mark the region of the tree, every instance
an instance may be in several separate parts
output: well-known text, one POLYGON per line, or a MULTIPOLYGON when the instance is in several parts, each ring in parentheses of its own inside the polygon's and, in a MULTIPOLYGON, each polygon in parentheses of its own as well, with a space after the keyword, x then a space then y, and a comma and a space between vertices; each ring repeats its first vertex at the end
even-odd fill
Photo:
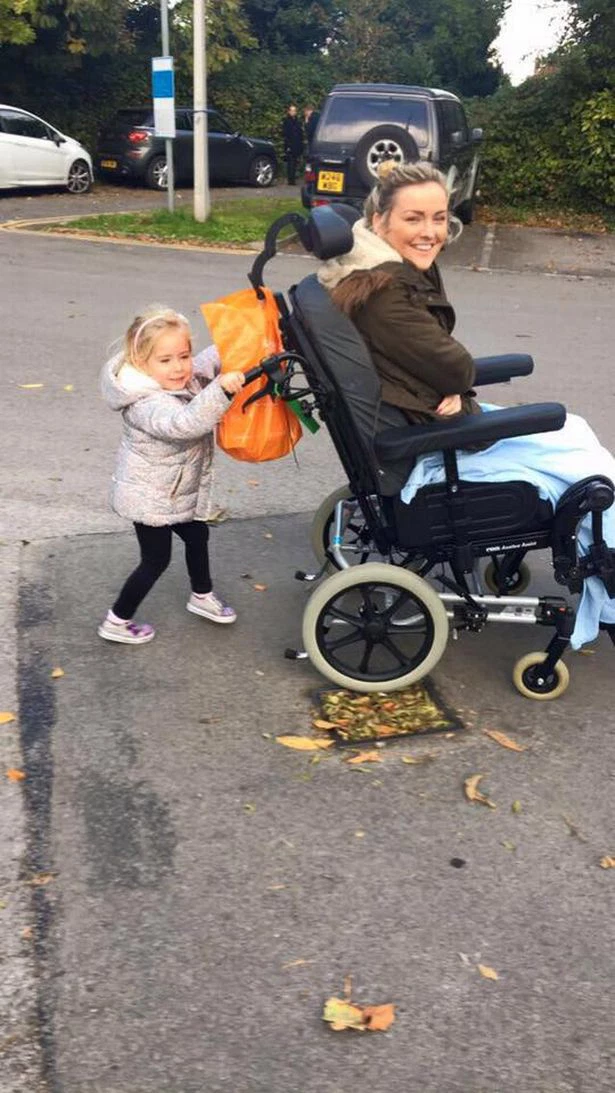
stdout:
POLYGON ((260 0, 243 0, 242 7, 259 48, 273 54, 300 55, 313 53, 325 47, 331 38, 337 18, 337 4, 332 0, 260 0))

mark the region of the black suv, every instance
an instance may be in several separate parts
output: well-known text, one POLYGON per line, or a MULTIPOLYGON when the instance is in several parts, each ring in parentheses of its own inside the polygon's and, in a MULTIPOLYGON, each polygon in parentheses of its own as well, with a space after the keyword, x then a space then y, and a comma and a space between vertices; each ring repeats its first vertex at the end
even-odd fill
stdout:
POLYGON ((375 180, 378 165, 384 160, 405 161, 428 160, 445 173, 449 182, 452 209, 464 223, 471 223, 478 171, 478 145, 484 136, 481 129, 469 129, 461 102, 453 93, 414 86, 379 84, 341 84, 335 86, 326 98, 312 142, 302 190, 302 200, 305 207, 339 201, 361 206, 375 180))
MULTIPOLYGON (((100 134, 94 164, 99 174, 105 177, 119 177, 143 180, 149 187, 162 190, 167 188, 167 171, 164 138, 155 136, 153 111, 151 107, 121 109, 100 134)), ((269 140, 245 137, 229 125, 217 110, 208 109, 208 139, 209 173, 211 181, 246 181, 255 186, 266 187, 272 184, 276 176, 277 162, 274 146, 269 140)), ((193 109, 186 107, 176 109, 176 134, 173 151, 174 171, 177 182, 193 182, 193 109)))

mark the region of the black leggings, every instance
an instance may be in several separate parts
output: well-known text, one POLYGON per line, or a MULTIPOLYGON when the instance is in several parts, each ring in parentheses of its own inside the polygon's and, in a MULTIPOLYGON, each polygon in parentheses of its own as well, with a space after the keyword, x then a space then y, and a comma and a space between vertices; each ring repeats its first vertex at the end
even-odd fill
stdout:
POLYGON ((209 568, 208 547, 209 529, 207 524, 201 520, 156 527, 138 523, 134 525, 141 551, 141 560, 138 566, 127 579, 112 609, 120 619, 132 619, 139 605, 169 564, 171 558, 172 532, 176 533, 184 542, 186 563, 193 592, 202 594, 211 591, 212 585, 209 568))

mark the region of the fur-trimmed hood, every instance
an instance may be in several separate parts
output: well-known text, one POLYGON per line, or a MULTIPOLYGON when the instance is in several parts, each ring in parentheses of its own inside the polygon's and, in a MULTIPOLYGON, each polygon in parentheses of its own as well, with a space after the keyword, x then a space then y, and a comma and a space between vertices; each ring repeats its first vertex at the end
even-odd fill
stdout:
POLYGON ((354 223, 352 230, 354 239, 353 247, 348 253, 325 261, 321 264, 317 272, 318 281, 330 292, 345 278, 354 272, 370 270, 385 263, 396 262, 402 264, 403 260, 397 251, 368 227, 366 220, 362 218, 354 223))

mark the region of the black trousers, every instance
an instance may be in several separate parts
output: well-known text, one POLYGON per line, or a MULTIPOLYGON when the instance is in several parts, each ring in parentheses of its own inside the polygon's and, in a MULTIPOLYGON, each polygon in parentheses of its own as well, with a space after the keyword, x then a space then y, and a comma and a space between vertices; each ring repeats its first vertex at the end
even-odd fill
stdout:
POLYGON ((173 531, 185 543, 185 555, 192 591, 203 594, 212 590, 209 566, 208 547, 209 529, 207 524, 200 520, 166 526, 155 527, 139 523, 134 524, 135 530, 141 551, 141 562, 126 581, 111 610, 121 619, 132 619, 137 608, 169 564, 171 557, 173 531))
POLYGON ((290 153, 286 153, 286 165, 287 181, 289 185, 294 185, 296 181, 296 175, 298 168, 300 158, 300 154, 290 153))

